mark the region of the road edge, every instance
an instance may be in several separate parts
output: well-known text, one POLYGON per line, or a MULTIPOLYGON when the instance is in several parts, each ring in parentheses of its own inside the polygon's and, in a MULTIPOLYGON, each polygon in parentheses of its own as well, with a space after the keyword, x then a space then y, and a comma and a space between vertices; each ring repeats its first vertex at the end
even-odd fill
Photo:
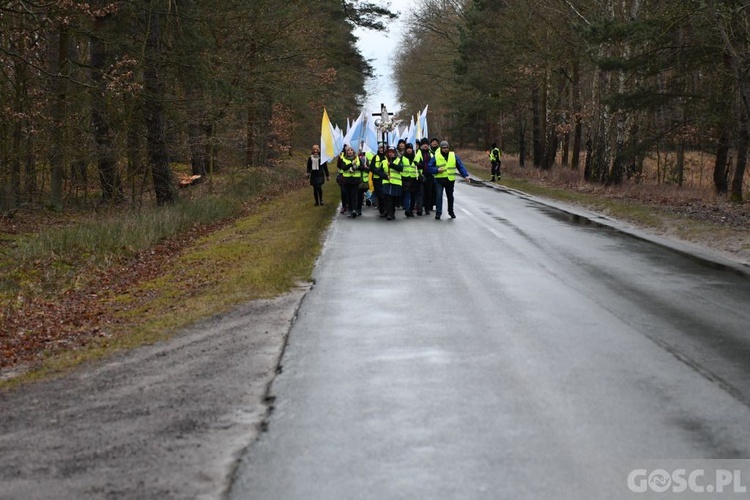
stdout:
POLYGON ((618 219, 607 216, 601 213, 549 198, 532 194, 502 185, 495 184, 489 181, 482 180, 478 183, 488 188, 506 192, 560 211, 574 217, 580 218, 593 225, 598 225, 633 237, 651 243, 659 245, 681 255, 697 261, 714 268, 722 269, 750 277, 750 263, 735 259, 721 251, 703 246, 696 243, 671 237, 660 236, 652 233, 646 229, 618 219))

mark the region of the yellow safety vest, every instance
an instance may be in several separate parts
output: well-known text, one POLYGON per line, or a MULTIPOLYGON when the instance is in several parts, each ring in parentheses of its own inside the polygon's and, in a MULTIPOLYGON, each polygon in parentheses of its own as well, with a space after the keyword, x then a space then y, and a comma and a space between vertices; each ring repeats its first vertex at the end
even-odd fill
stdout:
MULTIPOLYGON (((416 151, 415 158, 414 162, 417 164, 421 163, 424 156, 423 150, 421 149, 420 149, 416 151)), ((428 155, 424 162, 424 166, 426 167, 429 162, 429 161, 434 155, 430 152, 429 148, 427 151, 428 155)))
POLYGON ((355 169, 361 164, 357 156, 354 160, 350 160, 345 157, 343 153, 339 156, 345 165, 345 167, 342 171, 343 177, 356 177, 360 175, 360 172, 355 169))
POLYGON ((412 162, 403 155, 400 159, 399 163, 403 168, 401 174, 402 178, 413 179, 417 179, 418 175, 416 164, 416 162, 412 162))
MULTIPOLYGON (((387 164, 387 158, 378 154, 376 154, 372 157, 375 159, 374 166, 377 168, 383 169, 384 171, 384 164, 387 164)), ((375 179, 379 179, 380 177, 377 173, 373 172, 372 173, 372 178, 375 179)))
MULTIPOLYGON (((391 171, 389 162, 386 158, 383 162, 383 169, 388 175, 390 179, 383 179, 383 184, 391 184, 395 185, 402 186, 401 173, 395 169, 391 171)), ((394 158, 394 163, 396 161, 394 158)))
POLYGON ((435 178, 448 178, 449 182, 455 180, 456 166, 456 160, 455 153, 451 151, 448 154, 448 158, 445 158, 441 152, 434 154, 436 168, 444 168, 444 172, 439 172, 435 174, 435 178))

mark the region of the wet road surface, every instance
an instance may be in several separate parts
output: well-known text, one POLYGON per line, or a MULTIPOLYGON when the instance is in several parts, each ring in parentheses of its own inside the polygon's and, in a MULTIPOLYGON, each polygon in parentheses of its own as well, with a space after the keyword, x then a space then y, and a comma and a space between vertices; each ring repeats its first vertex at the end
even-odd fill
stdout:
POLYGON ((386 222, 371 208, 355 221, 338 215, 315 273, 316 284, 303 301, 283 358, 283 370, 271 387, 275 402, 266 433, 248 450, 236 473, 230 499, 543 498, 635 498, 624 483, 629 472, 649 459, 747 459, 750 451, 750 278, 735 268, 712 264, 509 192, 461 183, 456 190, 456 219, 435 221, 432 216, 386 222))

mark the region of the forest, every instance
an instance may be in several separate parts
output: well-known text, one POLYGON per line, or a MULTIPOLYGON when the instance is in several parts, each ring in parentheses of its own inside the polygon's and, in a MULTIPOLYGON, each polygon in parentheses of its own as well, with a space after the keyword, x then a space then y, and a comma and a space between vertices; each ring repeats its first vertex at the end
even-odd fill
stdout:
POLYGON ((282 157, 318 141, 322 108, 340 123, 359 114, 373 70, 356 46, 355 28, 385 30, 398 16, 406 28, 393 67, 402 114, 412 116, 429 104, 430 130, 464 148, 486 149, 493 141, 530 168, 549 169, 555 164, 582 171, 586 180, 614 186, 646 180, 681 186, 690 172, 690 156, 698 151, 712 159, 712 182, 717 195, 742 202, 748 148, 750 105, 750 21, 747 2, 736 0, 417 0, 400 16, 385 2, 334 0, 127 0, 0 1, 0 214, 9 218, 20 208, 63 210, 66 204, 92 201, 115 205, 121 202, 171 204, 179 197, 174 165, 187 165, 187 173, 205 178, 230 167, 271 167, 282 157), (655 154, 662 162, 656 174, 643 166, 655 154))
POLYGON ((396 63, 400 101, 411 114, 429 102, 431 127, 451 135, 457 143, 485 148, 494 141, 518 156, 522 166, 528 158, 536 169, 550 169, 554 164, 582 170, 585 180, 614 186, 645 180, 682 187, 690 173, 690 159, 698 153, 713 160, 710 175, 716 195, 742 202, 747 159, 750 62, 750 3, 741 0, 653 0, 427 0, 421 6, 402 43, 404 51, 396 63), (643 167, 654 156, 662 162, 656 170, 643 167))
POLYGON ((139 204, 147 197, 162 206, 178 198, 173 163, 188 164, 193 175, 208 176, 224 167, 267 165, 296 145, 316 140, 322 106, 341 116, 356 109, 364 98, 366 81, 373 69, 357 50, 353 30, 358 26, 379 30, 396 14, 372 3, 335 0, 223 0, 219 2, 200 0, 89 1, 57 0, 39 1, 0 1, 0 108, 0 214, 10 215, 21 206, 61 209, 66 202, 87 200, 93 193, 83 192, 98 181, 97 202, 115 204, 128 198, 139 204))

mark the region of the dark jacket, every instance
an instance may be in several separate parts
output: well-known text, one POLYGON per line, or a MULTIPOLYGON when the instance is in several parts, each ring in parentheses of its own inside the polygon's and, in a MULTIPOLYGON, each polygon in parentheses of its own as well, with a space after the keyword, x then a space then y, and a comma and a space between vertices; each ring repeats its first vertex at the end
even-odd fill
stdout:
POLYGON ((312 155, 308 158, 307 165, 307 172, 310 177, 310 185, 320 185, 324 184, 325 180, 329 178, 329 173, 328 169, 327 162, 320 163, 318 170, 313 170, 313 159, 312 155))

